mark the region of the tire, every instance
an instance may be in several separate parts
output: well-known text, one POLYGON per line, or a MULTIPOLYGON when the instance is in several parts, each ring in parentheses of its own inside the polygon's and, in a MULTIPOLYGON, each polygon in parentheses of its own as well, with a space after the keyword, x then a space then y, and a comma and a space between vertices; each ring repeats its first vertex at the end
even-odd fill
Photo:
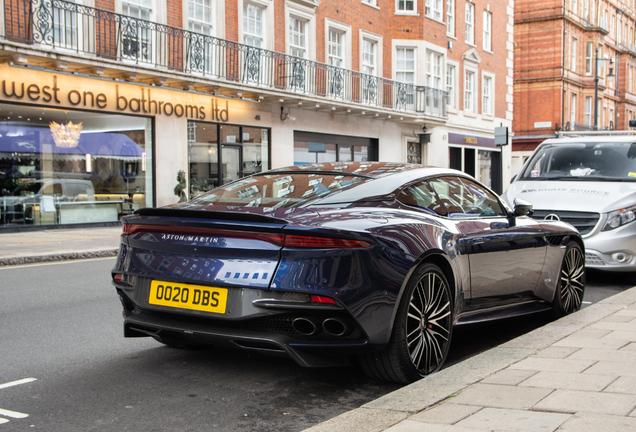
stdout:
POLYGON ((581 306, 584 294, 586 280, 585 261, 582 249, 577 242, 571 241, 567 245, 560 271, 557 287, 552 305, 554 318, 557 318, 578 311, 581 306))
POLYGON ((389 343, 382 351, 361 354, 358 359, 366 374, 375 379, 403 384, 408 384, 437 371, 441 368, 448 354, 452 333, 452 299, 449 285, 443 272, 439 267, 431 263, 425 263, 416 270, 400 302, 389 343))

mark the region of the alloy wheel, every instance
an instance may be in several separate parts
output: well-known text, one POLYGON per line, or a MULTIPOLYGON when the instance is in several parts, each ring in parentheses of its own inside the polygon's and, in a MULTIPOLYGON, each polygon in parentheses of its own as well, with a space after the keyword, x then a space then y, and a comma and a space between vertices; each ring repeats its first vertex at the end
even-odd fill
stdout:
POLYGON ((444 361, 450 341, 450 336, 452 323, 451 318, 451 302, 449 296, 449 290, 444 280, 435 272, 426 273, 421 277, 412 293, 408 308, 406 320, 406 341, 408 353, 413 365, 420 375, 427 375, 439 369, 444 361))
POLYGON ((581 250, 577 247, 572 247, 567 250, 561 270, 561 285, 560 296, 561 306, 564 312, 568 314, 578 310, 582 302, 585 285, 585 262, 581 250))

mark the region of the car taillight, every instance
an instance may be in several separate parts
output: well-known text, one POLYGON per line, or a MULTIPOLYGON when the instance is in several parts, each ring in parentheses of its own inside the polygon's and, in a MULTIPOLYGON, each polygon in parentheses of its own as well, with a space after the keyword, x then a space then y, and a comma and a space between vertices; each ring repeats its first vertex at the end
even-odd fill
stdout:
POLYGON ((112 276, 114 281, 119 282, 123 281, 122 280, 122 275, 121 273, 117 273, 112 276))
POLYGON ((284 234, 248 231, 228 230, 224 229, 193 227, 174 226, 164 225, 155 225, 125 224, 123 230, 124 234, 130 235, 139 232, 161 232, 173 234, 180 234, 192 236, 203 236, 231 238, 252 239, 265 241, 279 246, 283 246, 284 238, 284 234))
POLYGON ((139 232, 163 232, 172 234, 176 234, 234 238, 261 240, 281 247, 325 249, 334 248, 367 248, 373 245, 369 242, 358 240, 324 237, 305 236, 277 233, 272 233, 249 231, 228 230, 224 229, 162 225, 123 224, 123 233, 129 235, 139 232))
POLYGON ((372 244, 365 241, 335 238, 321 237, 315 237, 292 235, 285 235, 284 247, 301 248, 366 248, 371 246, 372 244))

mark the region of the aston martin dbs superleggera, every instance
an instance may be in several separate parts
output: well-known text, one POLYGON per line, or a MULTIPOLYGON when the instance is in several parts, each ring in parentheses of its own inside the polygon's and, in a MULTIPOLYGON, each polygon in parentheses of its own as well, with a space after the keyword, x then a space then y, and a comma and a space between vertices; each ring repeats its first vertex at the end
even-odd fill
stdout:
POLYGON ((260 173, 212 190, 185 203, 159 208, 142 209, 124 218, 119 257, 111 276, 124 308, 124 334, 128 337, 151 337, 164 344, 178 346, 223 345, 289 356, 302 366, 340 365, 354 357, 371 377, 407 384, 440 369, 447 355, 454 326, 547 310, 559 316, 579 310, 585 287, 584 246, 578 231, 566 223, 534 220, 527 216, 533 206, 518 200, 512 210, 486 187, 460 171, 400 163, 353 162, 299 165, 260 173))

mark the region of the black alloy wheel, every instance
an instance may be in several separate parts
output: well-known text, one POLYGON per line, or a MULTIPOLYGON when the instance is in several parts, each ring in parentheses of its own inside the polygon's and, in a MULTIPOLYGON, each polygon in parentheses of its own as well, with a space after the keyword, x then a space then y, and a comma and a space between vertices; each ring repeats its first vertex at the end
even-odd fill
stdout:
POLYGON ((450 346, 452 331, 452 299, 449 285, 445 275, 439 267, 430 263, 425 263, 415 273, 401 300, 389 344, 383 351, 361 355, 360 363, 367 374, 373 378, 400 383, 410 383, 439 370, 447 357, 450 346))
POLYGON ((586 280, 585 263, 585 259, 581 248, 578 243, 572 241, 567 244, 563 260, 559 277, 560 277, 555 294, 555 299, 553 303, 553 309, 555 316, 559 317, 565 315, 578 311, 581 306, 584 294, 586 280))

